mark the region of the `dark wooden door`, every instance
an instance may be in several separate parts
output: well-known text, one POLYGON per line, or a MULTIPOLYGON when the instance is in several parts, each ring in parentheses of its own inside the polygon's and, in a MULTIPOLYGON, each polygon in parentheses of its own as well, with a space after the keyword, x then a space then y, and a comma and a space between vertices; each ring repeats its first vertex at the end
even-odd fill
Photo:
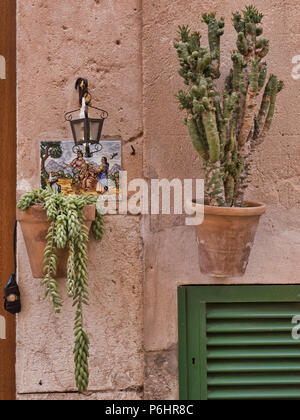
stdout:
POLYGON ((3 288, 13 270, 12 240, 13 236, 13 225, 15 216, 16 174, 16 0, 0 0, 0 175, 0 289, 0 400, 11 400, 15 399, 15 317, 5 312, 3 308, 3 288))

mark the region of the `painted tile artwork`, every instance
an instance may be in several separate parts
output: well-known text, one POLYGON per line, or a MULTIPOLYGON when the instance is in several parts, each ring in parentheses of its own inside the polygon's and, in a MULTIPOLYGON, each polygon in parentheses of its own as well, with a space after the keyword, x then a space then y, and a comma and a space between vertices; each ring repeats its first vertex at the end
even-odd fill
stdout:
POLYGON ((102 149, 100 152, 96 153, 90 158, 86 158, 84 153, 72 151, 75 142, 71 141, 63 141, 41 142, 40 146, 41 164, 41 185, 43 189, 49 185, 54 192, 61 192, 68 195, 73 194, 91 194, 97 196, 105 196, 109 199, 115 199, 120 196, 119 185, 119 174, 121 170, 121 141, 117 140, 101 141, 102 149))

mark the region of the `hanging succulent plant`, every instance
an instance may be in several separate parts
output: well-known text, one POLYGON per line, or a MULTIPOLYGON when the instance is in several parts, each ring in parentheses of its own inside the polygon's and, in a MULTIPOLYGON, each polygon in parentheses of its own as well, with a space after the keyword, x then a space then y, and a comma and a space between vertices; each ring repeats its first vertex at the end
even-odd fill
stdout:
POLYGON ((219 92, 215 82, 220 76, 220 39, 224 32, 224 19, 217 20, 214 13, 201 15, 208 28, 209 49, 200 45, 201 36, 199 32, 192 33, 187 26, 179 27, 180 40, 174 44, 178 54, 180 66, 179 74, 183 77, 187 90, 180 90, 177 95, 181 110, 188 112, 185 120, 193 145, 203 160, 205 172, 205 193, 206 203, 215 206, 243 206, 244 194, 249 182, 252 152, 264 139, 273 119, 277 94, 283 89, 283 82, 271 73, 266 84, 267 65, 264 59, 269 50, 269 41, 265 38, 260 38, 263 32, 261 25, 263 16, 255 7, 249 6, 241 13, 233 13, 233 24, 237 34, 236 50, 231 54, 232 66, 223 91, 219 92), (263 90, 263 96, 260 104, 258 97, 263 90))
MULTIPOLYGON (((18 203, 18 208, 23 211, 34 205, 44 206, 50 224, 47 236, 47 243, 44 253, 44 272, 45 276, 42 282, 46 289, 46 293, 54 307, 55 313, 60 313, 62 305, 62 299, 59 293, 56 278, 58 257, 56 250, 68 248, 69 254, 67 265, 67 291, 69 296, 73 298, 73 305, 76 309, 74 327, 75 343, 74 348, 75 376, 78 392, 84 392, 88 389, 89 375, 88 359, 89 355, 89 339, 86 331, 83 326, 83 307, 88 304, 88 282, 87 261, 88 229, 85 224, 83 213, 84 206, 96 204, 97 197, 89 195, 69 196, 54 193, 49 189, 33 190, 23 195, 18 203)), ((95 239, 100 241, 104 235, 103 215, 97 211, 92 227, 92 232, 95 239)))

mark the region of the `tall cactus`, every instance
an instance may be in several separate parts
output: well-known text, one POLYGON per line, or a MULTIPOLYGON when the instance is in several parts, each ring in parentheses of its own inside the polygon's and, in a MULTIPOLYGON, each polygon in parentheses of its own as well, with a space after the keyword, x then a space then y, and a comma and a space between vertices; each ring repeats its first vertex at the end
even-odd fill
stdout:
POLYGON ((182 110, 186 110, 187 114, 185 120, 193 145, 203 160, 205 172, 205 202, 214 206, 243 206, 244 194, 249 182, 252 152, 263 140, 272 123, 277 95, 283 88, 283 82, 278 80, 272 73, 267 80, 267 66, 264 59, 269 50, 269 41, 262 37, 263 30, 260 25, 263 17, 254 6, 249 6, 241 13, 233 13, 233 24, 237 34, 236 50, 231 54, 232 68, 227 78, 222 93, 217 90, 217 81, 220 77, 220 39, 224 32, 224 19, 217 20, 214 13, 201 15, 208 28, 209 49, 201 45, 201 36, 199 32, 191 32, 187 26, 179 27, 180 41, 173 42, 178 54, 180 66, 179 73, 188 89, 179 91, 176 96, 182 110), (264 90, 261 103, 257 99, 262 90, 264 90))

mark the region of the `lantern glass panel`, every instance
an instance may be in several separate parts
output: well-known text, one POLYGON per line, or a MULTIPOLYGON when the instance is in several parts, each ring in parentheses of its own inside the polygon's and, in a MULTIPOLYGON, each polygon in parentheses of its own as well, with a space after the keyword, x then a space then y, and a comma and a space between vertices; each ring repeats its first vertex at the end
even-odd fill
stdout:
POLYGON ((90 143, 99 143, 100 140, 103 123, 103 120, 92 119, 91 121, 90 119, 90 143))
POLYGON ((72 127, 73 135, 75 142, 76 145, 80 145, 84 143, 85 143, 85 121, 84 119, 82 120, 72 121, 72 127))

